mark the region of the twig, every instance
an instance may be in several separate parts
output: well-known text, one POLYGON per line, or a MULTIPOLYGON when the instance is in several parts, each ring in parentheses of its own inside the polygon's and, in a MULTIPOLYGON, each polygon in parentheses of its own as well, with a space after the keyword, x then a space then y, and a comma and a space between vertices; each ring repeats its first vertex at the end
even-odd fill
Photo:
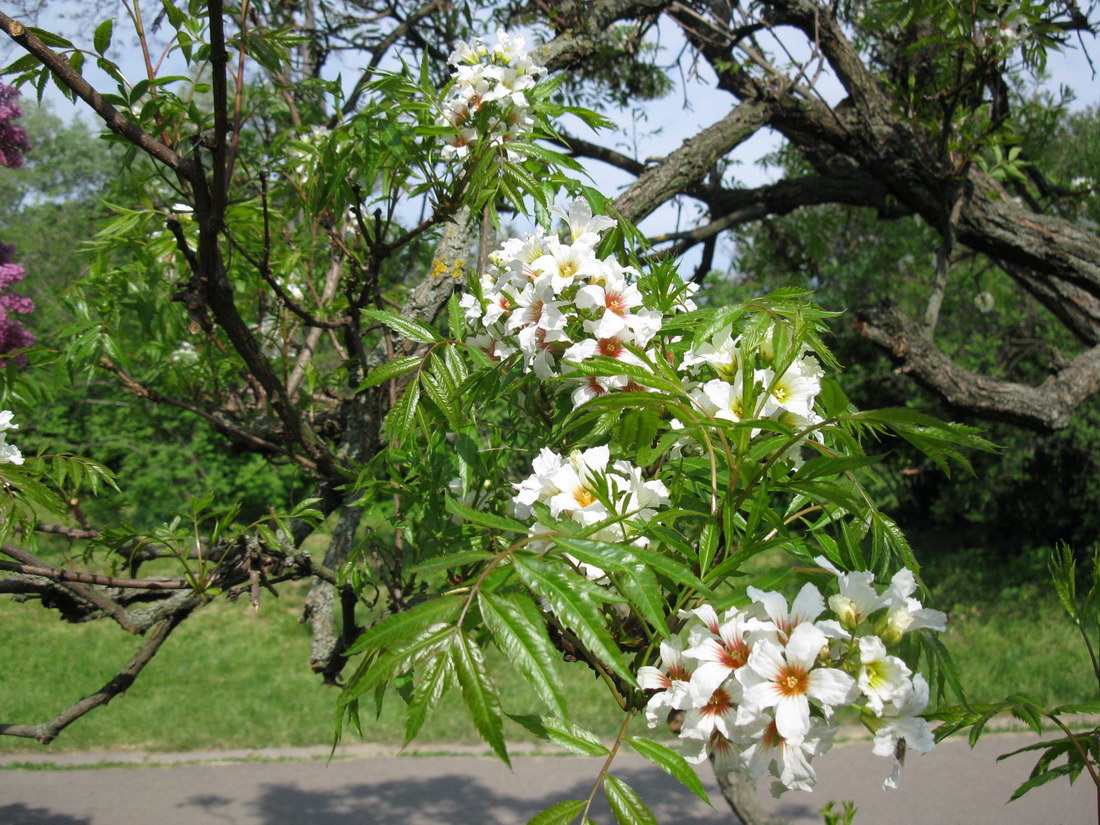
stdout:
POLYGON ((111 699, 127 690, 134 682, 141 671, 155 655, 173 630, 191 613, 192 607, 179 610, 159 623, 150 634, 129 663, 96 692, 82 699, 47 722, 38 725, 0 724, 0 735, 9 735, 35 739, 44 745, 51 743, 65 727, 95 708, 108 703, 111 699))
POLYGON ((178 590, 191 588, 191 584, 184 579, 144 579, 122 578, 70 571, 51 567, 44 567, 8 562, 0 560, 0 569, 32 576, 37 576, 61 582, 75 582, 127 589, 168 590, 178 590))

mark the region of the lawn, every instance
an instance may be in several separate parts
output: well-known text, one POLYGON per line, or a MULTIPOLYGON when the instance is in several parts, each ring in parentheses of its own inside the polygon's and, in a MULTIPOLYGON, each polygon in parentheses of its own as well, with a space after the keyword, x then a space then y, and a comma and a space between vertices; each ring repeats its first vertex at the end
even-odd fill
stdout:
MULTIPOLYGON (((307 627, 300 623, 304 588, 264 600, 257 614, 244 602, 211 604, 181 626, 127 694, 76 722, 50 747, 55 750, 126 748, 177 750, 326 744, 331 741, 337 689, 322 685, 308 668, 309 640, 307 627)), ((1051 703, 1094 699, 1096 691, 1080 641, 1064 620, 1050 589, 1038 580, 1022 583, 969 575, 960 560, 941 559, 924 570, 928 581, 942 581, 935 605, 947 608, 951 618, 945 640, 955 657, 972 701, 995 700, 1020 689, 1051 703)), ((104 683, 130 657, 140 642, 106 621, 69 626, 36 604, 15 604, 7 599, 0 601, 0 647, 6 658, 0 681, 0 722, 36 723, 46 719, 104 683)), ((601 685, 583 665, 561 665, 576 722, 603 735, 613 735, 619 724, 601 685)), ((477 741, 456 693, 448 694, 418 741, 424 743, 477 741)), ((373 742, 398 743, 404 738, 400 697, 390 694, 378 719, 364 718, 366 737, 373 742)), ((500 689, 507 712, 533 713, 536 704, 519 676, 502 669, 500 689)), ((0 752, 39 750, 41 746, 30 740, 0 737, 0 752)), ((527 734, 509 722, 511 738, 524 738, 527 734)))

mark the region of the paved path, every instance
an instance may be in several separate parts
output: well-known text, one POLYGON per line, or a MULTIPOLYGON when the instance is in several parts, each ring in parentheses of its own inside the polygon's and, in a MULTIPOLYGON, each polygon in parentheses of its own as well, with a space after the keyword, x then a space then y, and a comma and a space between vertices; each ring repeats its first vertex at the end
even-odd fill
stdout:
MULTIPOLYGON (((514 756, 512 770, 495 760, 471 754, 392 757, 366 746, 339 760, 235 762, 246 753, 174 755, 160 761, 203 758, 194 764, 151 764, 144 754, 62 754, 37 758, 66 766, 65 770, 0 769, 0 825, 517 825, 556 800, 586 797, 599 765, 599 760, 547 755, 514 756), (134 766, 97 768, 81 767, 103 759, 129 759, 134 766)), ((1096 795, 1086 775, 1071 788, 1065 781, 1046 786, 1011 804, 1004 804, 1015 786, 1026 777, 1032 763, 1020 756, 996 765, 995 755, 1033 741, 1028 735, 988 735, 972 753, 963 742, 946 742, 928 757, 910 753, 899 792, 880 790, 889 761, 871 756, 869 741, 841 744, 816 762, 820 781, 815 793, 790 792, 779 801, 768 800, 770 810, 798 825, 823 822, 816 811, 830 799, 853 799, 858 805, 855 825, 1073 825, 1096 822, 1096 795)), ((733 822, 707 770, 702 771, 716 808, 709 808, 661 772, 631 753, 617 758, 613 772, 637 788, 665 825, 728 825, 733 822)), ((295 760, 317 755, 316 748, 263 753, 267 757, 295 760)), ((614 821, 601 804, 594 821, 607 825, 614 821)), ((0 762, 27 761, 27 756, 6 755, 0 762)))

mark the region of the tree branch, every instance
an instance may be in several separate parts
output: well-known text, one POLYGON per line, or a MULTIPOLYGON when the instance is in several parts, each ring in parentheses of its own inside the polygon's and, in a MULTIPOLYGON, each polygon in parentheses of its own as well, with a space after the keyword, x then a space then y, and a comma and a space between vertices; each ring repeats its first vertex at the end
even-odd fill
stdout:
POLYGON ((703 180, 717 161, 754 134, 768 122, 769 110, 766 105, 756 102, 746 102, 737 106, 721 120, 705 129, 641 174, 635 183, 614 201, 614 208, 632 223, 638 223, 671 197, 696 185, 703 180))
POLYGON ((0 723, 0 735, 8 735, 35 739, 45 745, 53 741, 63 729, 93 709, 106 704, 129 688, 143 669, 154 656, 171 633, 190 613, 192 608, 180 608, 170 616, 161 621, 149 635, 129 663, 96 692, 82 699, 47 722, 36 725, 10 724, 0 723))
POLYGON ((52 50, 20 23, 0 12, 0 27, 18 44, 52 71, 54 75, 60 82, 88 104, 112 131, 124 137, 136 146, 186 179, 193 180, 197 172, 194 164, 157 140, 107 102, 102 97, 63 57, 52 50))
POLYGON ((890 302, 856 312, 860 333, 889 352, 902 371, 955 407, 980 416, 1011 421, 1033 429, 1052 430, 1068 426, 1077 408, 1091 395, 1100 390, 1100 346, 1089 349, 1072 360, 1070 364, 1035 387, 976 373, 961 367, 933 344, 922 324, 910 317, 894 304, 890 302))

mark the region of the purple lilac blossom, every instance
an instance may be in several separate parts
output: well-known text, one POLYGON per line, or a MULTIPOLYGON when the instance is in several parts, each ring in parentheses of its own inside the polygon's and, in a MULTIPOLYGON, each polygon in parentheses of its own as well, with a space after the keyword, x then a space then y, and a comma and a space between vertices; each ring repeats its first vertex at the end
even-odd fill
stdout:
MULTIPOLYGON (((15 248, 13 244, 0 243, 0 354, 29 346, 35 342, 35 336, 24 328, 21 321, 12 316, 28 314, 35 309, 32 299, 7 291, 11 286, 25 277, 25 269, 13 261, 15 248)), ((31 149, 25 130, 12 122, 23 114, 17 102, 20 93, 13 87, 0 84, 0 166, 11 168, 21 167, 24 161, 23 154, 31 149)), ((26 356, 18 355, 11 360, 20 365, 26 364, 26 356)))
POLYGON ((0 83, 0 165, 9 168, 20 168, 24 161, 23 154, 31 149, 25 130, 13 122, 24 114, 17 102, 19 95, 18 89, 0 83))

